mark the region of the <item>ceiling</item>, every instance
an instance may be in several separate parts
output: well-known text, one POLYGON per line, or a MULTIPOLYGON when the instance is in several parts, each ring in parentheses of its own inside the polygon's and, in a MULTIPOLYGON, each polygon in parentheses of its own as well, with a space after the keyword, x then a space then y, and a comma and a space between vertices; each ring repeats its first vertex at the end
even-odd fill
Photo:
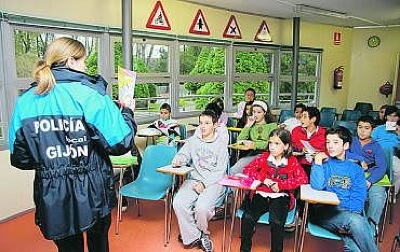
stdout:
POLYGON ((371 27, 375 26, 380 27, 385 27, 400 26, 400 0, 305 0, 184 0, 184 1, 196 3, 228 10, 252 14, 281 18, 290 19, 297 16, 302 20, 310 22, 334 25, 348 27, 371 27))

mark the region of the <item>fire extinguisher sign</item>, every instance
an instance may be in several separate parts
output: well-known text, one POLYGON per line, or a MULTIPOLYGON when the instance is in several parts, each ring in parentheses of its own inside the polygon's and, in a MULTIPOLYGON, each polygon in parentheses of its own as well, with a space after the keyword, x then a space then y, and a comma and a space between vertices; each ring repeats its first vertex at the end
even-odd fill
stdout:
POLYGON ((340 32, 334 32, 333 37, 333 44, 336 45, 341 45, 342 41, 342 33, 340 32))

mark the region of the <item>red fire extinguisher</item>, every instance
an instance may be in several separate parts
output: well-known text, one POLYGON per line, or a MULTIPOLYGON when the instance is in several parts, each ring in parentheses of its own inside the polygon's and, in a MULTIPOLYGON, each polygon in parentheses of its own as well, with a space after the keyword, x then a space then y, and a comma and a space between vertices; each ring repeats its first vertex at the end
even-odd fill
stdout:
POLYGON ((343 68, 344 70, 343 66, 339 66, 341 67, 337 67, 334 71, 334 83, 333 87, 336 89, 342 89, 343 81, 343 68))

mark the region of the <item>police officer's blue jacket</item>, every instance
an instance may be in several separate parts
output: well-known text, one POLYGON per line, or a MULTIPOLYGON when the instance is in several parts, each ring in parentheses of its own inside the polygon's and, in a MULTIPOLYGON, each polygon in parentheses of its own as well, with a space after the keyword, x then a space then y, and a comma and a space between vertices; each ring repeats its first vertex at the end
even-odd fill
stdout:
POLYGON ((35 169, 34 194, 34 199, 36 206, 36 223, 40 228, 45 238, 54 240, 59 239, 82 232, 89 228, 98 220, 109 215, 116 201, 111 163, 108 155, 121 155, 131 150, 136 127, 131 110, 126 108, 120 111, 105 91, 107 84, 101 76, 92 76, 63 67, 52 68, 56 83, 49 93, 41 95, 35 93, 35 84, 18 98, 9 128, 9 135, 11 159, 11 164, 21 170, 35 169))

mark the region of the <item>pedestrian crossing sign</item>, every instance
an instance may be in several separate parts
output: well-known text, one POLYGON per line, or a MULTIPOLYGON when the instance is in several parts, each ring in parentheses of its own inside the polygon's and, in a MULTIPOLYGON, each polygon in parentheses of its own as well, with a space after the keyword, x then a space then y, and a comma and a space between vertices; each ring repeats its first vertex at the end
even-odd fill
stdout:
POLYGON ((189 32, 191 33, 205 35, 210 35, 210 30, 203 14, 201 10, 202 9, 199 9, 191 25, 189 32))

